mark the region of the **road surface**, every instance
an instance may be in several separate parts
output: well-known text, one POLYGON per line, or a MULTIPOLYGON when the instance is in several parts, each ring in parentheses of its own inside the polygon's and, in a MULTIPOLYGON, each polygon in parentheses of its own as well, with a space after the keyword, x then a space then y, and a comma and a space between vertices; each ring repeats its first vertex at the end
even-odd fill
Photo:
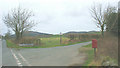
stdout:
POLYGON ((85 60, 83 59, 85 59, 85 55, 84 54, 80 54, 78 51, 78 47, 79 49, 82 45, 83 46, 90 44, 92 42, 86 42, 73 45, 67 46, 52 47, 50 48, 32 48, 14 49, 8 48, 7 49, 5 40, 1 41, 3 42, 2 47, 3 45, 3 50, 2 54, 3 52, 2 56, 3 62, 2 61, 4 67, 5 66, 71 66, 69 65, 80 63, 78 64, 83 64, 85 60))
POLYGON ((10 49, 8 47, 7 49, 6 42, 5 40, 2 40, 2 66, 18 66, 16 61, 12 54, 10 49))

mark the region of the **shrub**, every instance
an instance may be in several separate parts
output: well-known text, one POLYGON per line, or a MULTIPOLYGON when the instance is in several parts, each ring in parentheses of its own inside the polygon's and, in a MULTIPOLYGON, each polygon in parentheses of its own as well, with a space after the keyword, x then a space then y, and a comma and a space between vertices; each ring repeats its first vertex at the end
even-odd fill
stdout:
POLYGON ((40 45, 41 44, 41 40, 36 37, 26 37, 22 38, 19 42, 21 44, 29 44, 40 45))
POLYGON ((101 35, 99 34, 90 34, 84 33, 86 34, 71 34, 65 35, 71 40, 69 41, 75 40, 84 41, 88 41, 93 39, 97 39, 101 37, 101 35))

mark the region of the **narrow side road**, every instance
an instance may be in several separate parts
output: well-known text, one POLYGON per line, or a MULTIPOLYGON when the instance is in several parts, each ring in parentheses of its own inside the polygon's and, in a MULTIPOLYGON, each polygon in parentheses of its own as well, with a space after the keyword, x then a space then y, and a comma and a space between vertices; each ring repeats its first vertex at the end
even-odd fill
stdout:
POLYGON ((90 44, 92 42, 86 42, 73 45, 65 46, 54 47, 48 48, 24 48, 19 50, 15 49, 11 49, 6 47, 6 43, 4 39, 2 42, 3 42, 2 47, 3 48, 2 52, 3 50, 2 54, 3 64, 1 65, 6 66, 71 66, 69 65, 78 63, 83 64, 85 60, 86 56, 87 55, 81 54, 79 53, 78 49, 83 46, 90 44))
POLYGON ((22 49, 18 50, 14 49, 12 50, 16 53, 19 53, 26 59, 28 63, 30 63, 31 66, 67 66, 78 63, 81 64, 83 64, 85 60, 86 56, 85 54, 80 54, 78 50, 80 47, 90 44, 92 42, 83 42, 85 43, 74 44, 76 45, 62 46, 57 47, 45 48, 34 48, 22 49))

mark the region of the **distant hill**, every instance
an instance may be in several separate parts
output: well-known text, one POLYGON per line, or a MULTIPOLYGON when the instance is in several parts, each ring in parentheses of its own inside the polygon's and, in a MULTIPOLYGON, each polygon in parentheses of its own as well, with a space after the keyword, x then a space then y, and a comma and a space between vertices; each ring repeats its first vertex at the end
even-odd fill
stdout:
MULTIPOLYGON (((49 37, 53 35, 53 34, 44 33, 32 31, 26 31, 28 32, 24 32, 23 37, 27 37, 25 36, 30 37, 38 36, 41 37, 49 37)), ((73 31, 69 31, 71 32, 64 33, 64 35, 69 34, 80 34, 89 33, 96 34, 94 33, 99 33, 99 31, 88 31, 90 32, 84 31, 79 31, 81 32, 73 31)), ((15 34, 14 34, 12 35, 11 36, 11 37, 15 37, 15 34)), ((55 35, 54 34, 54 36, 55 36, 55 35)))
POLYGON ((89 33, 85 31, 75 32, 77 31, 71 31, 63 34, 72 34, 83 33, 89 33))
MULTIPOLYGON (((51 36, 53 34, 44 33, 32 31, 28 31, 23 33, 23 38, 24 36, 27 37, 25 36, 29 37, 27 36, 32 37, 37 36, 44 37, 51 36)), ((14 35, 11 35, 11 37, 15 37, 15 33, 14 35)))
POLYGON ((88 31, 91 32, 100 32, 98 31, 88 31))
POLYGON ((85 31, 78 31, 80 32, 75 31, 71 31, 63 34, 77 34, 88 33, 98 33, 100 31, 87 31, 89 32, 85 31))
POLYGON ((87 33, 92 34, 101 34, 101 32, 99 31, 90 31, 87 33))
POLYGON ((23 36, 33 36, 46 35, 53 35, 51 34, 44 33, 32 31, 26 31, 28 32, 24 32, 23 36))

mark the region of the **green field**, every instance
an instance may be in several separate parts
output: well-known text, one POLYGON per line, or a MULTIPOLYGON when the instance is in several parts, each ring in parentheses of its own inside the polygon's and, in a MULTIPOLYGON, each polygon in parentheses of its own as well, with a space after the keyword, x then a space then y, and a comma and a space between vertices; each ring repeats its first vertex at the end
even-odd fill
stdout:
POLYGON ((41 38, 41 41, 42 45, 40 46, 51 47, 60 46, 65 45, 64 41, 68 42, 69 39, 65 37, 62 37, 62 43, 60 45, 60 38, 58 37, 51 37, 49 38, 41 38))
MULTIPOLYGON (((37 39, 41 39, 41 44, 40 45, 30 46, 18 46, 18 45, 14 43, 9 40, 7 40, 7 46, 11 48, 45 48, 52 47, 61 46, 65 46, 79 43, 86 42, 88 41, 75 41, 73 42, 69 41, 69 38, 62 36, 62 41, 60 45, 60 39, 59 35, 56 35, 51 37, 45 38, 39 38, 37 39)), ((28 42, 30 40, 29 38, 28 42)), ((34 40, 33 42, 35 42, 34 40)))

